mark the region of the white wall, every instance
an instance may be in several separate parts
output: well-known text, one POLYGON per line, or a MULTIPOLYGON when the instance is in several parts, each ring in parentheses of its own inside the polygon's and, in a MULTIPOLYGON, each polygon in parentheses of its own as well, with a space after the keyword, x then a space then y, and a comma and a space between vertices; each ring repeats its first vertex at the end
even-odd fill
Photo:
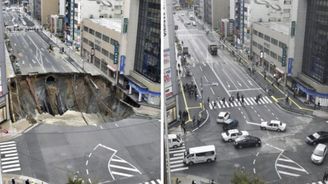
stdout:
POLYGON ((65 0, 59 0, 59 15, 65 15, 65 0))

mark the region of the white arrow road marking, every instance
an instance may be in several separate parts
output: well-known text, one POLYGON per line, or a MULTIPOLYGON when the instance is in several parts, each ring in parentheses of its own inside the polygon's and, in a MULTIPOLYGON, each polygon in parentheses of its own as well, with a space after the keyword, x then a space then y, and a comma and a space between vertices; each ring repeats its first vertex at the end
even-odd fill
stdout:
POLYGON ((252 82, 249 80, 248 79, 248 83, 253 86, 252 82))
POLYGON ((237 80, 238 85, 242 87, 242 84, 238 81, 237 80))
POLYGON ((246 121, 247 125, 248 124, 259 126, 262 124, 258 123, 257 123, 246 121))

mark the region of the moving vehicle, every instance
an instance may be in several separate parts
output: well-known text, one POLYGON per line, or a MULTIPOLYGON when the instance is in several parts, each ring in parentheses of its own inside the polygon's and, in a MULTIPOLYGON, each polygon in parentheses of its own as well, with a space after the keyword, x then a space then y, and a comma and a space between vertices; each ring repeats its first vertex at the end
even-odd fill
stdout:
POLYGON ((213 145, 205 145, 207 146, 193 147, 188 149, 184 154, 184 161, 183 159, 184 164, 191 165, 192 165, 195 163, 212 162, 216 160, 216 153, 215 146, 213 145))
POLYGON ((240 131, 237 129, 232 129, 230 130, 229 130, 225 132, 221 133, 221 138, 222 136, 223 141, 227 142, 231 142, 239 137, 244 136, 246 136, 250 134, 246 131, 240 131))
POLYGON ((176 148, 182 146, 184 142, 183 141, 180 137, 181 136, 179 136, 175 134, 168 134, 168 142, 169 148, 176 148))
POLYGON ((305 142, 310 145, 315 145, 319 143, 323 143, 328 142, 328 132, 324 131, 320 131, 316 132, 311 135, 307 136, 305 142))
POLYGON ((234 119, 229 119, 225 121, 223 125, 223 130, 226 131, 232 129, 234 129, 238 127, 238 122, 239 124, 238 120, 234 119))
POLYGON ((249 147, 257 147, 261 146, 261 142, 260 138, 254 136, 246 135, 248 136, 243 136, 239 137, 236 139, 235 140, 234 144, 235 148, 239 148, 240 150, 240 148, 249 147))
POLYGON ((192 21, 192 25, 195 26, 196 26, 196 22, 194 21, 192 21))
POLYGON ((230 113, 228 112, 220 112, 218 115, 217 119, 217 123, 223 123, 228 119, 230 118, 230 113))
POLYGON ((312 154, 311 157, 312 162, 316 164, 322 164, 324 160, 327 153, 327 146, 325 144, 321 144, 321 143, 317 145, 312 154))
POLYGON ((183 47, 182 50, 182 54, 185 55, 189 55, 188 48, 189 47, 183 47))
POLYGON ((269 122, 262 122, 260 126, 262 130, 266 130, 281 131, 286 131, 286 124, 281 122, 277 120, 272 120, 269 122))
POLYGON ((208 50, 211 55, 217 55, 217 53, 218 45, 214 44, 210 44, 209 46, 208 44, 208 50))

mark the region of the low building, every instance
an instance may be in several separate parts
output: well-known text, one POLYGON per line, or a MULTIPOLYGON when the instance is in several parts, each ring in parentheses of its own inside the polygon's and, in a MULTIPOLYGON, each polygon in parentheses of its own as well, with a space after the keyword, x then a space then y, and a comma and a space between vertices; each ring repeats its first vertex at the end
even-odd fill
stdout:
POLYGON ((56 35, 57 37, 62 38, 63 38, 64 34, 64 16, 62 15, 51 15, 49 21, 49 26, 50 32, 56 35))
POLYGON ((287 73, 290 73, 290 76, 295 77, 300 73, 301 67, 301 62, 293 62, 293 71, 288 71, 288 60, 294 60, 295 56, 294 51, 294 39, 290 33, 291 22, 258 22, 253 24, 251 33, 252 41, 251 48, 253 59, 254 64, 262 66, 263 70, 267 75, 271 75, 279 81, 285 81, 287 73))
POLYGON ((82 24, 82 36, 81 53, 83 57, 87 58, 87 62, 94 64, 97 68, 101 69, 102 72, 109 77, 114 85, 117 83, 118 77, 117 73, 118 71, 119 54, 121 37, 121 26, 122 22, 121 19, 116 19, 103 18, 99 19, 83 19, 82 24))
POLYGON ((234 20, 232 19, 222 19, 221 21, 220 32, 221 36, 228 40, 233 40, 234 23, 234 20))

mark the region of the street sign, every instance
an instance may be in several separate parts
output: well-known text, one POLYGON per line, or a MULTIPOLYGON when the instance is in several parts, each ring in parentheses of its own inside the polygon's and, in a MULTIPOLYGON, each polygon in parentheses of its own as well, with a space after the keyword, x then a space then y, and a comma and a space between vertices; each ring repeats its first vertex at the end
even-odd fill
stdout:
POLYGON ((125 56, 123 55, 121 55, 120 60, 120 69, 119 67, 120 74, 124 74, 125 59, 125 56))
POLYGON ((287 47, 285 46, 283 46, 282 50, 282 54, 281 63, 283 67, 286 66, 287 51, 287 47))
POLYGON ((114 45, 114 64, 117 64, 118 62, 118 56, 119 58, 118 54, 119 56, 118 46, 116 45, 114 45))
POLYGON ((123 25, 123 33, 127 33, 128 25, 128 18, 124 18, 123 25))
POLYGON ((292 58, 288 58, 288 76, 291 76, 292 74, 292 66, 294 59, 292 58))

